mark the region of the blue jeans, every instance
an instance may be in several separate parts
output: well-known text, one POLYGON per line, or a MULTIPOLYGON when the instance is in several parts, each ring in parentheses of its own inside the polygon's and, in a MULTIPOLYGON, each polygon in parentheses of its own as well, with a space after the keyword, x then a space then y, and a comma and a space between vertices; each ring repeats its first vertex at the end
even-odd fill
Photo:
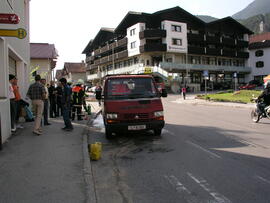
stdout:
POLYGON ((70 107, 68 106, 64 106, 63 104, 62 110, 63 118, 65 125, 66 128, 73 128, 72 124, 70 120, 70 107))

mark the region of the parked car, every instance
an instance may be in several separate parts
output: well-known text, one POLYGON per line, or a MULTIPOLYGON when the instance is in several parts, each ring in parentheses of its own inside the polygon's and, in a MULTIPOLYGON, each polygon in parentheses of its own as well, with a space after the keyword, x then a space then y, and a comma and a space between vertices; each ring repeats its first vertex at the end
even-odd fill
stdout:
POLYGON ((257 87, 262 86, 262 83, 261 82, 256 80, 253 80, 244 85, 239 87, 240 90, 248 90, 255 89, 257 87))

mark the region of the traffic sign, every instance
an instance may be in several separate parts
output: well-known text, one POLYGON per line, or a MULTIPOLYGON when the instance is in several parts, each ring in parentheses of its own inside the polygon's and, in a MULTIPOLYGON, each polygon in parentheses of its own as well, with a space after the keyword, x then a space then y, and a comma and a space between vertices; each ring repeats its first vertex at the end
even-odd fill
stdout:
POLYGON ((152 68, 150 67, 145 67, 144 73, 147 74, 152 74, 152 68))
POLYGON ((27 33, 25 29, 21 28, 17 29, 0 29, 0 36, 7 37, 16 37, 20 39, 24 39, 26 37, 27 33))
POLYGON ((4 13, 0 14, 0 24, 18 24, 20 22, 20 18, 15 14, 9 14, 4 13))

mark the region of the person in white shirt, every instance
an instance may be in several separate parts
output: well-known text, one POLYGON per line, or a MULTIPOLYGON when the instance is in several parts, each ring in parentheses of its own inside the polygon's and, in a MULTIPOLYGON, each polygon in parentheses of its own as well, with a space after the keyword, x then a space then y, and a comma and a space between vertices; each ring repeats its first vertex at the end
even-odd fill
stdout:
POLYGON ((16 118, 16 109, 15 96, 14 91, 12 85, 13 81, 14 83, 15 77, 15 76, 11 74, 9 74, 9 94, 10 104, 10 108, 11 124, 11 131, 14 132, 16 131, 16 126, 15 122, 16 118))

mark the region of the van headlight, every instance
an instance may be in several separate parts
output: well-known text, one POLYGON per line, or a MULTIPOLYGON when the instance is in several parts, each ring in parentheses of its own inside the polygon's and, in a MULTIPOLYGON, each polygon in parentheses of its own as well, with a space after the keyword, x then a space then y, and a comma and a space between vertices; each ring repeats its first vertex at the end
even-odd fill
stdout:
POLYGON ((115 113, 108 113, 107 115, 106 113, 106 118, 109 119, 117 119, 118 117, 119 116, 115 113))
POLYGON ((154 112, 154 117, 163 117, 164 115, 163 111, 156 111, 158 112, 154 112))

